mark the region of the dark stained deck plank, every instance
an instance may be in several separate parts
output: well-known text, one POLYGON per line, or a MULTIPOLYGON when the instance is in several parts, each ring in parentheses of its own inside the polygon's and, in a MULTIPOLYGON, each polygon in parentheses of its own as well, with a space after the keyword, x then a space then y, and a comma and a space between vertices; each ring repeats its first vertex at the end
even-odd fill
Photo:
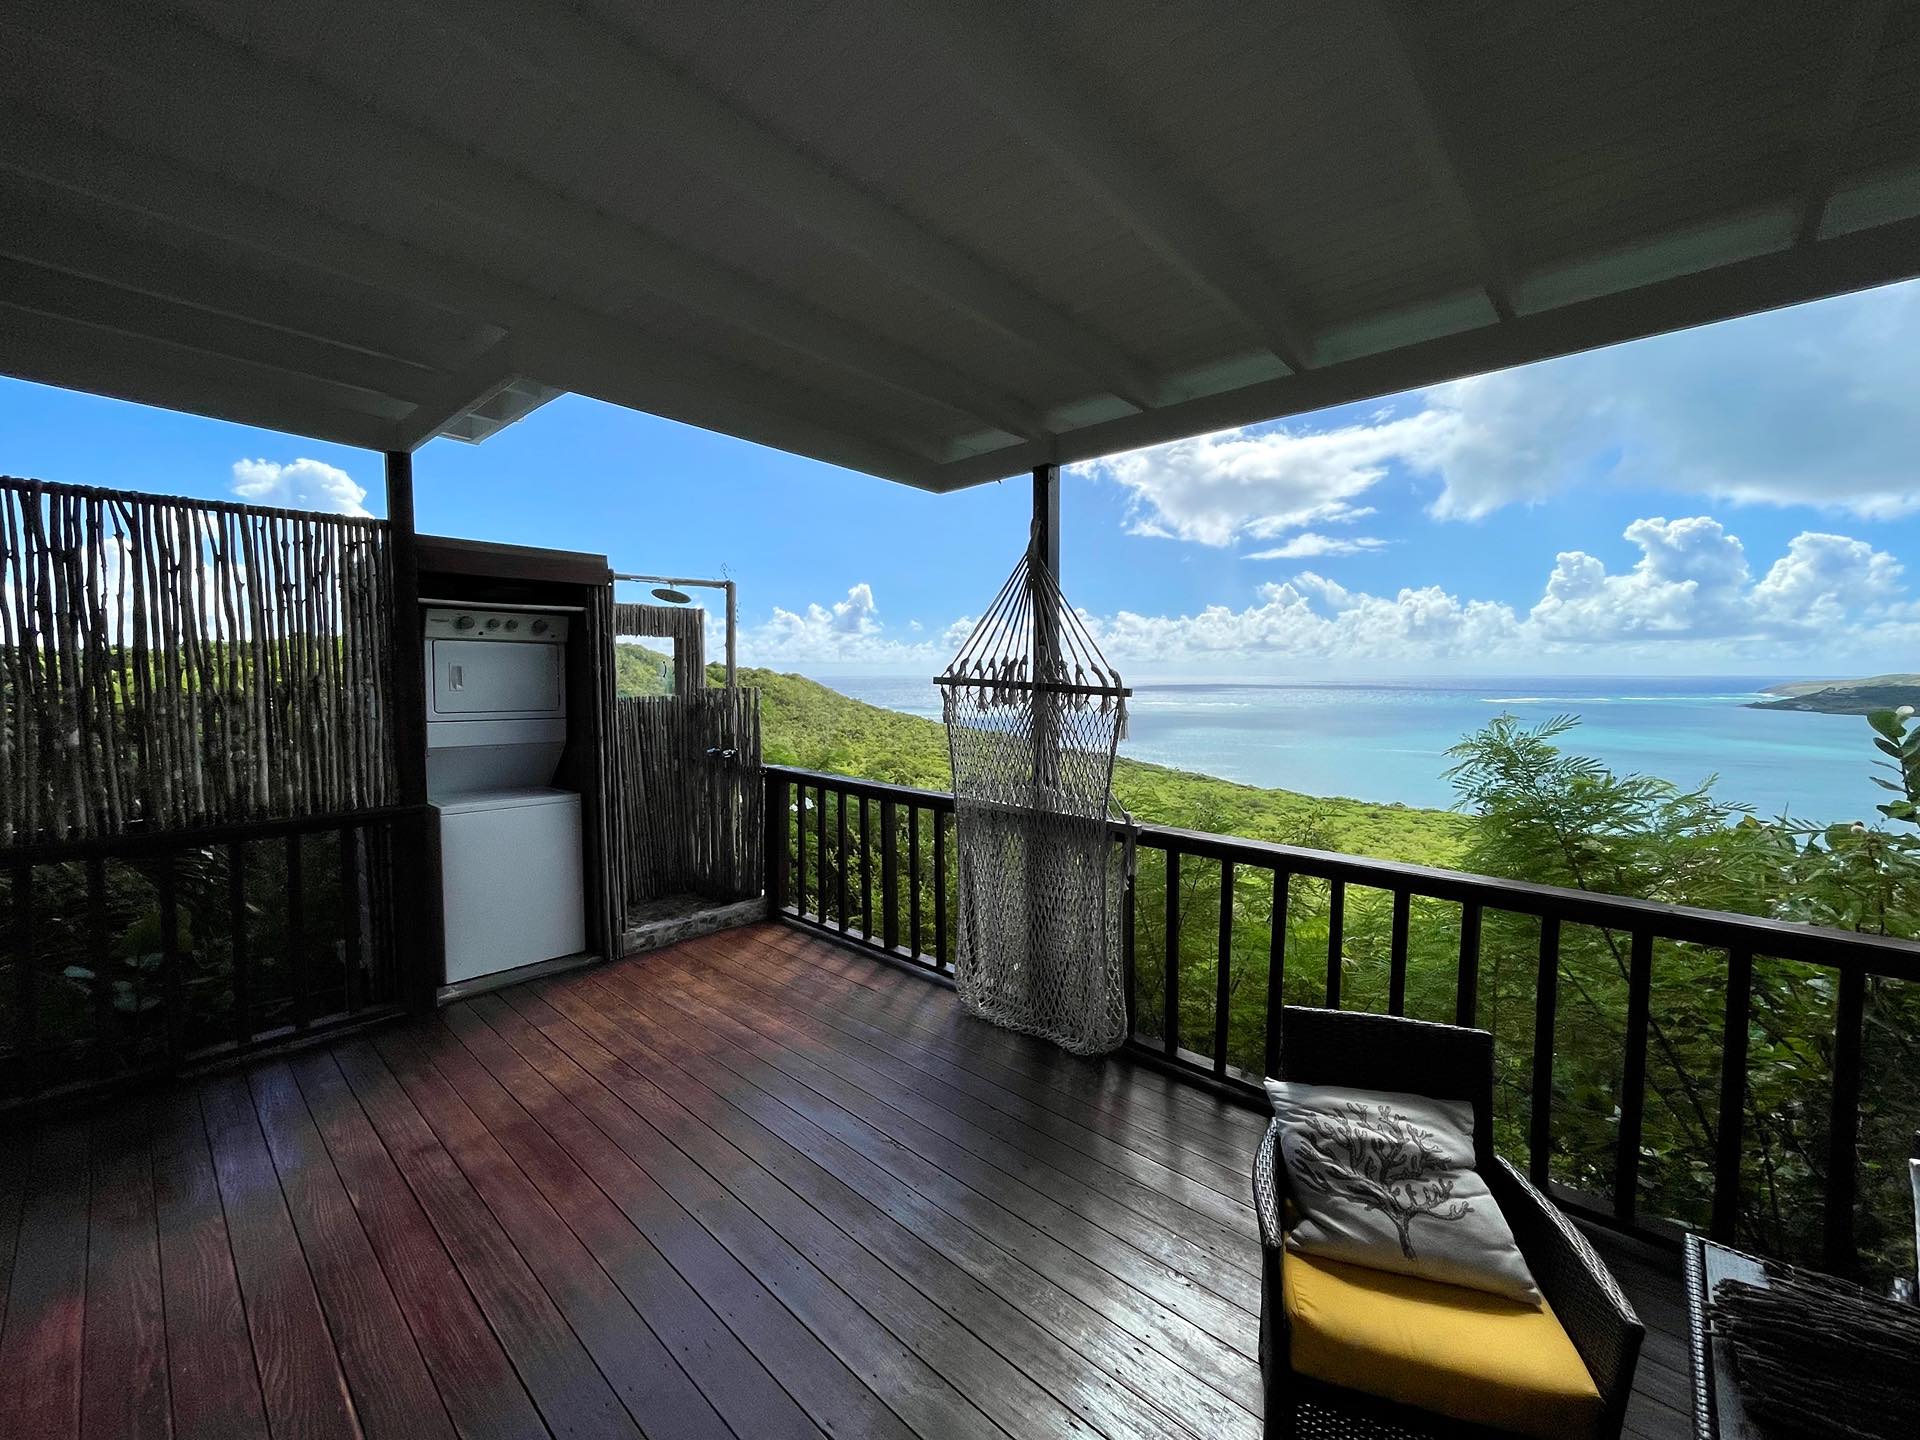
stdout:
MULTIPOLYGON (((1260 1408, 1258 1370, 1245 1355, 1165 1307, 1121 1277, 1081 1254, 1071 1243, 1083 1226, 1068 1225, 1065 1237, 1056 1236, 899 1143, 758 1054, 758 1038, 750 1033, 737 1036, 746 1043, 733 1048, 757 1063, 756 1081, 820 1128, 982 1236, 1013 1251, 1047 1279, 1129 1332, 1138 1341, 1250 1411, 1260 1408)), ((701 1021, 688 1016, 689 1034, 710 1031, 725 1038, 728 1023, 714 1014, 701 1021)))
POLYGON ((617 1395, 512 1242, 373 1049, 362 1041, 335 1049, 334 1056, 377 1134, 411 1188, 516 1366, 542 1417, 556 1433, 633 1438, 641 1433, 617 1395))
POLYGON ((486 1127, 435 1068, 402 1036, 385 1037, 376 1047, 396 1080, 516 1247, 636 1422, 700 1440, 724 1440, 731 1432, 670 1351, 486 1127))
POLYGON ((365 1435, 368 1440, 452 1440, 454 1429, 390 1285, 327 1152, 290 1070, 282 1063, 255 1069, 248 1078, 251 1098, 365 1435))
POLYGON ((0 1334, 0 1414, 19 1435, 58 1440, 79 1435, 84 1311, 86 1294, 89 1175, 89 1144, 85 1127, 68 1124, 47 1128, 33 1143, 12 1271, 5 1329, 0 1334))
MULTIPOLYGON (((654 1056, 638 1057, 625 1073, 649 1076, 646 1116, 746 1208, 857 1302, 845 1311, 849 1338, 886 1333, 909 1350, 1008 1435, 1041 1437, 1076 1433, 1060 1401, 860 1244, 858 1235, 830 1221, 768 1168, 756 1162, 713 1123, 727 1107, 702 1086, 675 1083, 663 1090, 653 1081, 664 1080, 672 1068, 654 1056)), ((620 1025, 606 1025, 590 1006, 567 1016, 612 1059, 626 1066, 627 1036, 620 1025)), ((557 1040, 568 1038, 554 1027, 546 1032, 557 1040)))
POLYGON ((88 1223, 88 1307, 84 1322, 81 1434, 89 1440, 140 1440, 171 1435, 172 1423, 156 1202, 149 1142, 151 1131, 150 1106, 137 1102, 108 1113, 95 1124, 92 1140, 92 1179, 88 1223))
POLYGON ((721 1315, 762 1362, 822 1426, 833 1433, 904 1437, 912 1433, 769 1288, 766 1281, 725 1247, 642 1167, 638 1160, 652 1149, 616 1102, 570 1063, 551 1063, 549 1074, 463 1005, 445 1016, 471 1051, 621 1207, 624 1213, 721 1315))
MULTIPOLYGON (((869 1204, 828 1205, 825 1212, 807 1198, 810 1176, 776 1188, 760 1177, 779 1177, 779 1159, 748 1169, 714 1163, 710 1169, 798 1245, 896 1335, 984 1408, 1010 1435, 1073 1433, 1062 1406, 1077 1413, 1089 1397, 1084 1377, 1057 1367, 1033 1375, 1029 1350, 1010 1343, 1007 1326, 1018 1336, 1026 1328, 1019 1313, 996 1306, 997 1327, 982 1312, 998 1299, 918 1242, 869 1204)), ((579 989, 543 995, 633 1069, 655 1077, 671 1076, 675 1067, 666 1056, 638 1042, 630 1012, 614 1020, 603 992, 579 989)), ((673 1077, 672 1095, 714 1135, 702 1148, 716 1163, 731 1153, 752 1154, 736 1144, 731 1106, 689 1074, 673 1077)))
POLYGON ((511 1092, 501 1086, 454 1034, 435 1026, 408 1034, 482 1120, 666 1343, 735 1433, 775 1440, 821 1440, 822 1432, 715 1311, 511 1092))
POLYGON ((265 1405, 214 1168, 197 1096, 184 1090, 159 1103, 152 1157, 174 1431, 178 1436, 217 1435, 244 1440, 264 1440, 268 1433, 265 1405))
MULTIPOLYGON (((726 1101, 737 1114, 709 1112, 709 1123, 946 1309, 1068 1403, 1103 1435, 1149 1440, 1171 1432, 1210 1436, 1255 1436, 1258 1419, 1178 1369, 1143 1361, 1131 1336, 985 1236, 960 1222, 784 1104, 775 1093, 784 1079, 738 1051, 725 1055, 724 1043, 693 1028, 661 1023, 596 974, 574 982, 626 1035, 617 1053, 656 1076, 677 1068, 673 1087, 697 1086, 726 1101), (772 1089, 762 1089, 752 1081, 770 1075, 772 1089)), ((552 999, 558 984, 541 992, 552 999)))
MULTIPOLYGON (((952 1351, 950 1363, 936 1370, 912 1344, 891 1332, 860 1303, 886 1299, 859 1289, 859 1277, 847 1277, 860 1296, 858 1301, 785 1237, 809 1223, 804 1207, 786 1203, 770 1188, 760 1198, 773 1220, 743 1202, 698 1162, 703 1152, 716 1169, 741 1166, 734 1183, 751 1184, 753 1166, 737 1150, 715 1156, 708 1143, 712 1135, 643 1076, 609 1054, 575 1026, 534 997, 516 993, 512 1006, 495 997, 473 1003, 475 1012, 537 1064, 561 1062, 595 1079, 631 1118, 614 1120, 645 1146, 644 1168, 768 1286, 922 1440, 951 1436, 993 1440, 1005 1433, 974 1400, 992 1401, 985 1393, 970 1399, 942 1372, 951 1367, 966 1369, 978 1356, 969 1352, 964 1331, 903 1309, 892 1313, 903 1329, 923 1320, 952 1351)), ((878 1280, 877 1268, 864 1274, 869 1284, 878 1280)))
MULTIPOLYGON (((870 1024, 816 996, 805 986, 783 984, 764 962, 745 966, 722 948, 696 955, 691 952, 660 955, 654 966, 670 963, 685 971, 710 975, 719 983, 735 982, 786 1007, 788 1014, 803 1015, 825 1042, 858 1047, 851 1052, 868 1058, 902 1086, 931 1086, 935 1094, 957 1089, 1005 1115, 1016 1128, 998 1131, 1038 1154, 1056 1153, 1064 1146, 1117 1171, 1145 1187, 1245 1237, 1258 1239, 1257 1224, 1245 1188, 1231 1172, 1215 1174, 1216 1186, 1192 1178, 1181 1169, 1114 1137, 1122 1136, 1138 1145, 1138 1137, 1096 1110, 1072 1119, 1036 1104, 888 1030, 870 1024)), ((1162 1149, 1148 1142, 1147 1152, 1162 1149)))
POLYGON ((922 1004, 914 992, 928 989, 924 981, 902 966, 875 963, 851 951, 786 927, 787 933, 764 932, 752 939, 759 945, 780 950, 851 986, 895 1001, 907 997, 911 1024, 934 1037, 963 1036, 970 1047, 1002 1069, 1024 1073, 1066 1094, 1098 1098, 1141 1124, 1163 1129, 1176 1142, 1215 1155, 1230 1167, 1249 1134, 1257 1146, 1263 1126, 1258 1115, 1174 1077, 1151 1069, 1129 1066, 1116 1075, 1110 1067, 1068 1056, 1041 1038, 984 1023, 950 1002, 922 1004), (1213 1148, 1224 1138, 1225 1149, 1213 1148))
POLYGON ((474 1299, 465 1280, 329 1053, 294 1060, 291 1069, 324 1145, 387 1278, 414 1342, 432 1373, 450 1419, 462 1440, 543 1440, 549 1433, 512 1363, 474 1299))
MULTIPOLYGON (((1249 1358, 1257 1357, 1257 1299, 1249 1310, 1197 1283, 1171 1264, 1085 1220, 1046 1191, 998 1168, 798 1052, 711 1007, 695 1004, 689 1012, 719 1028, 743 1047, 796 1078, 841 1109, 904 1148, 1053 1237, 1186 1323, 1201 1349, 1224 1345, 1249 1358)), ((679 1008, 689 1006, 685 998, 664 985, 648 993, 679 1008)))
MULTIPOLYGON (((578 1435, 654 1440, 1053 1440, 1256 1440, 1263 1401, 1255 1361, 1257 1252, 1246 1175, 1266 1117, 1124 1060, 1082 1061, 968 1018, 951 990, 786 925, 760 925, 508 990, 355 1040, 96 1111, 88 1124, 25 1129, 0 1147, 0 1431, 41 1436, 200 1436, 363 1435, 380 1440, 539 1440, 578 1435)), ((1649 1327, 1624 1432, 1638 1440, 1681 1440, 1692 1433, 1683 1305, 1673 1256, 1606 1231, 1593 1236, 1649 1327)))
POLYGON ((683 965, 650 966, 645 977, 668 994, 719 1007, 1008 1174, 1022 1180, 1121 1239, 1153 1255, 1242 1308, 1257 1314, 1259 1277, 1258 1246, 1251 1236, 1233 1230, 1114 1169, 1057 1143, 975 1097, 928 1074, 895 1064, 883 1050, 802 1020, 789 1020, 793 1008, 754 998, 754 992, 717 984, 683 965))
POLYGON ((232 1075, 206 1085, 200 1098, 219 1191, 271 1430, 277 1440, 283 1437, 358 1437, 360 1431, 345 1378, 263 1137, 244 1076, 232 1075))
POLYGON ((1257 1148, 1260 1136, 1246 1132, 1251 1113, 1212 1097, 1200 1096, 1209 1109, 1198 1109, 1167 1090, 1130 1088, 1151 1081, 1174 1087, 1180 1083, 1139 1066, 1112 1066, 1055 1053, 1050 1063, 1005 1046, 1005 1041, 1024 1039, 963 1014, 949 991, 887 966, 847 954, 838 959, 885 973, 885 989, 853 982, 811 952, 836 947, 798 936, 802 950, 761 945, 769 969, 786 959, 780 982, 899 1037, 901 1043, 969 1071, 1011 1093, 1066 1118, 1109 1127, 1129 1145, 1208 1184, 1230 1198, 1238 1198, 1244 1155, 1257 1148))

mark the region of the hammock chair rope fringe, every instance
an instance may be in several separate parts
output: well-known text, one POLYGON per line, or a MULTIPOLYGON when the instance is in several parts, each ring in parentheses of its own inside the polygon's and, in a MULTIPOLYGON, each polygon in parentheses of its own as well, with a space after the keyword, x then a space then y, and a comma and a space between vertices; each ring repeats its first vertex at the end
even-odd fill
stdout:
POLYGON ((1075 1054, 1105 1054, 1125 1040, 1126 1020, 1120 938, 1121 897, 1132 866, 1131 821, 1111 800, 1112 770, 1130 693, 1060 591, 1054 575, 1028 550, 937 683, 941 686, 953 768, 960 877, 959 941, 955 970, 958 991, 970 1011, 1006 1027, 1050 1038, 1075 1054), (1109 837, 1115 819, 1127 826, 1128 843, 1116 850, 1109 837))

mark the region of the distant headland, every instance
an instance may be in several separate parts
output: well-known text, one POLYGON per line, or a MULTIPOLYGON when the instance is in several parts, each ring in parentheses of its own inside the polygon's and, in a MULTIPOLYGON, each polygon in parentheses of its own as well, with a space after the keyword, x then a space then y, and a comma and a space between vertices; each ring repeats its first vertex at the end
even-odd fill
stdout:
POLYGON ((1769 687, 1761 693, 1773 698, 1749 702, 1749 708, 1854 715, 1865 715, 1872 711, 1910 705, 1920 708, 1920 674, 1886 674, 1861 679, 1796 682, 1769 687))

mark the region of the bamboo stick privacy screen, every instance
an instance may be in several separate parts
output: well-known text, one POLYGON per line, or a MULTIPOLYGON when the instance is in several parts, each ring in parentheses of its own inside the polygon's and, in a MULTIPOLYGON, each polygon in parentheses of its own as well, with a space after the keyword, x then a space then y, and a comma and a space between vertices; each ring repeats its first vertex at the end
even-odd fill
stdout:
POLYGON ((763 840, 759 691, 747 689, 714 689, 673 696, 619 698, 615 712, 619 783, 616 807, 623 836, 622 879, 626 903, 631 906, 685 893, 720 900, 744 899, 760 893, 763 840))
POLYGON ((390 558, 386 523, 0 478, 0 846, 373 809, 394 803, 396 789, 391 727, 390 558))

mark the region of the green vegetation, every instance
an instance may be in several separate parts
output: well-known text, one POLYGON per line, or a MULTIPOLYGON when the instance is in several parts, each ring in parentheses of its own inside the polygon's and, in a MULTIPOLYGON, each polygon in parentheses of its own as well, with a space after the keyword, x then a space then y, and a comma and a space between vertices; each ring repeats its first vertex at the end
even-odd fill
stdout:
MULTIPOLYGON (((1460 812, 1436 812, 1309 797, 1122 761, 1115 776, 1118 798, 1142 820, 1645 899, 1907 937, 1920 936, 1920 728, 1888 710, 1870 717, 1889 795, 1882 828, 1842 826, 1813 830, 1763 820, 1714 797, 1711 780, 1691 789, 1609 769, 1564 748, 1579 722, 1567 716, 1531 728, 1506 715, 1464 739, 1452 755, 1460 812)), ((1838 990, 1833 971, 1760 957, 1754 961, 1740 1238, 1753 1247, 1803 1260, 1819 1259, 1838 990)), ((1645 1109, 1636 1200, 1640 1214, 1704 1227, 1710 1211, 1728 961, 1725 951, 1661 941, 1654 945, 1645 1109)), ((1553 1178, 1603 1200, 1613 1192, 1632 937, 1569 924, 1560 933, 1552 1093, 1553 1178)), ((1874 978, 1866 983, 1857 1236, 1863 1273, 1880 1276, 1912 1264, 1904 1158, 1920 1112, 1920 985, 1874 978)), ((867 706, 802 678, 752 671, 742 681, 762 688, 769 762, 929 788, 949 785, 945 732, 936 722, 867 706)), ((1497 1131, 1503 1152, 1522 1159, 1528 1151, 1540 922, 1487 909, 1480 949, 1478 1021, 1497 1035, 1497 1131)), ((1236 868, 1228 945, 1227 1063, 1250 1076, 1262 1070, 1276 898, 1270 871, 1236 868)), ((1221 865, 1185 856, 1179 870, 1178 1044, 1211 1057, 1219 970, 1221 865)), ((1387 1010, 1394 903, 1388 892, 1350 884, 1336 952, 1344 1008, 1387 1010)), ((1422 1018, 1454 1018, 1461 922, 1459 905, 1414 897, 1409 906, 1406 1012, 1422 1018)), ((809 797, 805 877, 810 908, 835 913, 843 873, 851 926, 865 930, 880 879, 878 817, 870 814, 874 855, 863 855, 854 805, 842 854, 836 813, 828 815, 822 856, 809 797)), ((1282 994, 1286 1003, 1325 1003, 1332 900, 1326 883, 1294 875, 1285 894, 1282 994)), ((1166 863, 1162 853, 1142 848, 1135 883, 1136 1029, 1149 1039, 1165 1035, 1166 863)), ((933 950, 929 828, 923 821, 918 862, 907 864, 904 814, 894 830, 903 936, 915 872, 919 875, 922 950, 933 950)))
POLYGON ((1869 715, 1878 710, 1920 704, 1920 674, 1889 674, 1855 680, 1795 683, 1771 687, 1765 692, 1776 698, 1749 703, 1749 708, 1856 715, 1869 715))

